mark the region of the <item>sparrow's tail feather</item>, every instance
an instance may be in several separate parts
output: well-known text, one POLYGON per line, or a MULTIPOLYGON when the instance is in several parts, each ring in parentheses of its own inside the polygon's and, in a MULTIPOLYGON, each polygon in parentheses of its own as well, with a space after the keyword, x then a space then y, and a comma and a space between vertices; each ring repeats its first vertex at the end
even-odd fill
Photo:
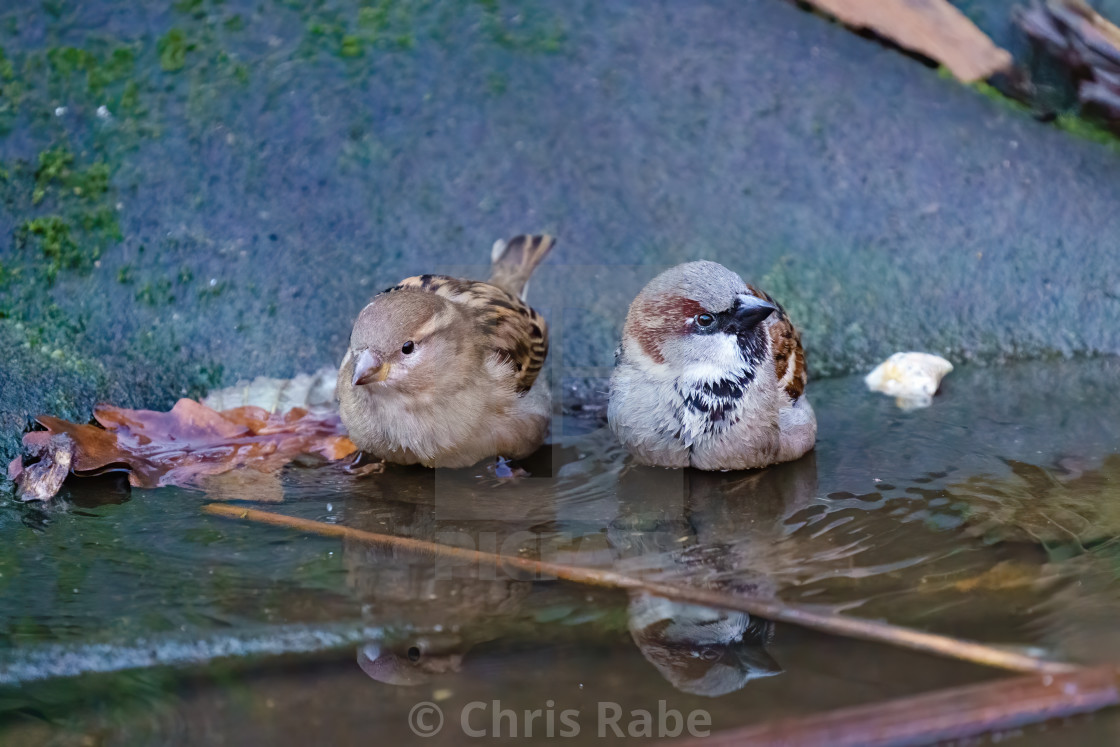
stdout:
POLYGON ((537 266, 545 257, 555 243, 555 239, 548 235, 519 235, 507 240, 497 240, 492 248, 492 268, 490 282, 525 301, 530 276, 537 266))

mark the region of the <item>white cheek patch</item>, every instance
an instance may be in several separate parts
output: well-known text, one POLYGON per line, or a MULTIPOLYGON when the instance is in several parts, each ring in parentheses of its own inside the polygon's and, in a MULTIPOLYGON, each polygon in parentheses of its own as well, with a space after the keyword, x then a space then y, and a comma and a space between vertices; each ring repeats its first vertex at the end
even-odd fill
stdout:
POLYGON ((707 359, 688 365, 679 378, 682 382, 705 383, 714 382, 727 378, 729 374, 742 371, 749 367, 744 363, 736 336, 724 333, 716 333, 706 340, 705 348, 709 354, 707 359))

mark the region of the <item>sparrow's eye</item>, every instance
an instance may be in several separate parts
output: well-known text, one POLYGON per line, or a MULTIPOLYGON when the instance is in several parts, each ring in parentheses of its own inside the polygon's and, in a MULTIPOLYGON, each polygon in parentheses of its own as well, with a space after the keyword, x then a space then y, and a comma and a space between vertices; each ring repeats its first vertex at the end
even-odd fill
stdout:
POLYGON ((406 355, 413 353, 415 349, 415 343, 411 340, 404 343, 401 349, 401 352, 406 355))
POLYGON ((716 320, 713 315, 707 313, 703 313, 695 316, 695 322, 698 328, 704 330, 708 330, 715 324, 716 320))

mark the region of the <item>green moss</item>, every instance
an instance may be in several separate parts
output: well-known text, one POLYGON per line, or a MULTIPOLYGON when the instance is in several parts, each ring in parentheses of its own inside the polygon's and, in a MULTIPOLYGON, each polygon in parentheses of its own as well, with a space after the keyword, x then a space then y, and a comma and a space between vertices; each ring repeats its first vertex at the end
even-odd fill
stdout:
POLYGON ((35 186, 32 197, 33 204, 37 205, 45 198, 52 186, 61 186, 75 195, 90 200, 96 200, 108 192, 110 174, 108 166, 100 162, 94 163, 84 170, 75 170, 71 168, 74 161, 74 154, 65 146, 58 146, 39 153, 38 167, 35 173, 35 186))
POLYGON ((1106 146, 1114 150, 1120 151, 1120 141, 1114 133, 1095 123, 1080 116, 1072 114, 1061 114, 1055 120, 1055 125, 1060 129, 1074 135, 1106 146))
POLYGON ((217 282, 213 280, 199 289, 197 294, 199 299, 204 301, 210 299, 218 298, 228 287, 227 282, 217 282))
MULTIPOLYGON (((1028 113, 1031 111, 1029 106, 1022 102, 1012 98, 1004 94, 989 83, 983 81, 979 81, 969 85, 972 89, 986 98, 995 102, 1006 108, 1022 113, 1028 113)), ((951 74, 943 73, 943 77, 947 76, 952 78, 951 74)), ((944 71, 944 67, 938 69, 944 71)))
POLYGON ((231 76, 239 85, 247 85, 250 81, 250 71, 247 65, 239 63, 235 63, 231 69, 231 76))
POLYGON ((135 299, 152 307, 166 305, 175 302, 171 281, 165 278, 160 278, 154 281, 145 282, 136 292, 135 299))
POLYGON ((90 50, 73 47, 57 47, 47 50, 47 61, 52 71, 58 79, 65 80, 78 73, 85 73, 87 87, 90 93, 96 94, 132 75, 135 64, 135 54, 132 48, 127 46, 120 46, 109 51, 104 60, 90 50))
POLYGON ((98 92, 131 76, 135 65, 135 55, 131 47, 120 47, 111 51, 104 63, 95 65, 87 70, 89 89, 94 92, 98 92))
POLYGON ((339 54, 344 57, 352 58, 361 56, 364 50, 361 39, 354 35, 344 35, 341 40, 339 50, 339 54))
POLYGON ((69 173, 70 167, 73 161, 73 154, 64 145, 41 152, 38 158, 38 168, 35 173, 35 188, 33 194, 32 202, 37 205, 44 199, 51 184, 60 180, 69 173))
POLYGON ((81 213, 79 219, 82 229, 96 239, 104 240, 106 239, 118 241, 123 237, 120 229, 115 210, 111 207, 102 207, 102 208, 81 213))
POLYGON ((338 23, 333 23, 323 19, 317 18, 308 22, 307 31, 310 36, 317 38, 328 38, 341 37, 344 32, 344 26, 338 23))
POLYGON ((161 67, 164 71, 171 72, 179 71, 185 67, 187 54, 194 49, 195 45, 189 43, 185 32, 178 28, 173 28, 157 40, 157 48, 161 67))
POLYGON ((91 64, 95 64, 95 59, 91 53, 83 49, 72 47, 55 47, 48 50, 47 59, 52 69, 58 76, 67 77, 79 71, 87 69, 91 64))
POLYGON ((110 174, 108 165, 96 161, 85 170, 72 173, 67 185, 73 190, 75 194, 91 200, 99 198, 108 191, 110 174))
POLYGON ((71 225, 62 217, 55 215, 48 215, 25 221, 19 229, 20 244, 24 246, 37 246, 45 262, 43 270, 48 281, 52 283, 62 269, 85 269, 99 256, 99 251, 95 249, 87 253, 73 239, 71 225))
POLYGON ((487 75, 487 88, 492 94, 499 95, 505 93, 508 87, 508 80, 505 75, 499 72, 493 72, 487 75))
POLYGON ((389 22, 389 2, 380 2, 376 6, 361 8, 358 13, 358 29, 367 36, 375 36, 380 34, 388 28, 389 22))
POLYGON ((9 83, 16 79, 14 66, 10 59, 8 58, 4 49, 0 46, 0 82, 9 83))
POLYGON ((345 58, 361 58, 369 49, 410 50, 416 46, 417 35, 416 30, 418 12, 430 8, 427 3, 402 0, 378 0, 357 10, 356 18, 348 18, 342 11, 319 9, 307 22, 308 35, 303 44, 303 56, 314 56, 317 50, 325 47, 345 58))
MULTIPOLYGON (((1060 129, 1075 136, 1106 146, 1114 150, 1120 151, 1120 140, 1115 133, 1098 123, 1072 112, 1058 114, 1053 123, 1060 129)), ((993 86, 981 80, 969 86, 976 92, 1004 107, 1020 113, 1030 114, 1034 113, 1029 105, 1005 95, 993 86)), ((941 77, 952 78, 951 74, 942 66, 939 71, 941 77)))
MULTIPOLYGON (((87 272, 108 246, 122 237, 114 203, 111 199, 110 167, 101 161, 82 167, 68 145, 61 143, 41 151, 34 163, 16 162, 0 182, 0 199, 14 214, 22 217, 12 236, 15 252, 6 258, 3 280, 0 284, 0 314, 24 320, 41 319, 44 312, 42 286, 52 284, 65 271, 87 272)), ((64 326, 64 320, 50 323, 54 327, 64 326)))
POLYGON ((140 108, 140 93, 139 84, 135 81, 129 81, 125 86, 121 95, 119 109, 122 114, 134 114, 139 112, 140 108))
POLYGON ((118 269, 117 278, 118 283, 126 285, 133 283, 133 269, 131 264, 125 264, 118 269))
POLYGON ((172 6, 176 11, 187 14, 193 15, 199 18, 204 16, 204 0, 177 0, 172 6))
POLYGON ((552 54, 561 51, 567 38, 566 29, 556 21, 541 21, 533 19, 515 31, 508 26, 501 12, 500 3, 496 0, 476 0, 483 13, 482 28, 494 43, 507 49, 524 52, 552 54))

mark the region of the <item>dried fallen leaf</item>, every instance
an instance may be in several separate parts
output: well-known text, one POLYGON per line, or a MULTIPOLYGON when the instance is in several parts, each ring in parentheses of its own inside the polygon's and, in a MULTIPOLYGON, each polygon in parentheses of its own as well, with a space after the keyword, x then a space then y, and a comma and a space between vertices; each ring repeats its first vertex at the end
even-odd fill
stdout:
POLYGON ((231 387, 211 392, 203 400, 203 404, 216 410, 226 410, 243 406, 254 406, 262 408, 270 413, 287 411, 297 407, 315 411, 335 410, 335 386, 338 372, 336 368, 326 367, 312 374, 301 374, 289 379, 258 377, 250 381, 244 380, 231 387))
POLYGON ((51 436, 44 444, 40 438, 33 441, 31 456, 39 456, 39 461, 21 469, 15 478, 19 487, 18 496, 22 501, 48 500, 57 493, 70 469, 75 445, 73 440, 64 433, 51 436))
MULTIPOLYGON (((270 413, 259 407, 240 407, 220 413, 194 400, 182 399, 168 412, 126 409, 103 405, 95 409, 94 417, 102 427, 73 423, 46 415, 37 419, 47 430, 28 433, 24 438, 25 449, 33 456, 42 453, 58 434, 65 434, 73 443, 72 459, 66 468, 82 476, 117 470, 128 471, 131 485, 145 489, 169 485, 208 487, 228 494, 235 481, 213 481, 211 477, 243 467, 264 474, 275 473, 299 454, 316 453, 331 461, 342 459, 358 450, 346 436, 337 413, 311 412, 298 407, 283 413, 270 413)), ((268 500, 275 500, 279 484, 251 476, 240 478, 268 500)), ((37 463, 22 467, 21 490, 30 472, 46 460, 46 456, 37 463)), ((58 484, 47 494, 48 482, 38 489, 45 499, 55 494, 58 484)))
POLYGON ((14 482, 18 480, 20 475, 23 471, 23 460, 22 456, 18 456, 10 462, 8 468, 8 479, 14 482))
POLYGON ((1011 54, 999 47, 963 14, 946 0, 808 0, 812 5, 852 27, 869 29, 907 49, 920 53, 944 65, 961 81, 968 83, 988 78, 996 73, 1010 68, 1012 61, 1011 54))

